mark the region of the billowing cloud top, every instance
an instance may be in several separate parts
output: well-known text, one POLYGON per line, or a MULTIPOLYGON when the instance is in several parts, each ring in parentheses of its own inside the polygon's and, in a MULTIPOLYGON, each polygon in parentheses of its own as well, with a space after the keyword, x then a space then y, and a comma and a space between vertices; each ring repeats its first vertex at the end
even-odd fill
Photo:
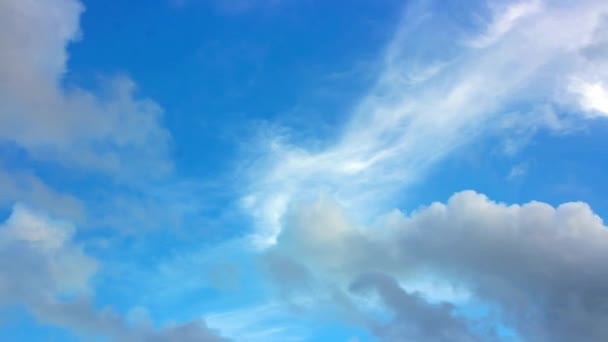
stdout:
POLYGON ((357 228, 339 206, 326 197, 293 208, 274 247, 267 251, 266 259, 269 268, 285 292, 296 293, 313 288, 318 296, 328 296, 351 317, 360 317, 381 338, 390 341, 410 340, 421 341, 472 341, 499 338, 489 322, 500 322, 514 328, 523 340, 544 341, 602 341, 607 335, 608 309, 603 302, 608 290, 608 275, 603 264, 608 258, 608 227, 583 203, 565 203, 556 208, 542 202, 533 202, 522 205, 508 205, 494 202, 482 195, 469 190, 453 195, 446 204, 434 203, 407 216, 395 211, 387 215, 377 227, 357 228), (386 309, 394 313, 392 320, 386 321, 366 315, 365 306, 359 308, 355 297, 344 303, 345 294, 338 301, 335 294, 322 292, 333 288, 334 292, 346 289, 356 295, 365 290, 376 291, 386 309), (435 291, 429 283, 415 286, 416 279, 432 279, 466 292, 466 296, 447 297, 435 291), (490 310, 481 317, 468 317, 456 309, 455 305, 481 300, 490 310), (477 335, 474 326, 485 324, 490 331, 477 335))

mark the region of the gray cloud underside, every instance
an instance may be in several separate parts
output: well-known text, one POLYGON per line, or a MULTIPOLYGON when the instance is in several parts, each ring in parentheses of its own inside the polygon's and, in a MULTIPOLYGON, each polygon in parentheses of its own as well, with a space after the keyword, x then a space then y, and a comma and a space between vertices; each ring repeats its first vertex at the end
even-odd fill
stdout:
POLYGON ((378 226, 362 228, 353 224, 339 205, 325 196, 314 202, 297 204, 289 211, 277 244, 266 252, 266 263, 284 295, 294 298, 300 296, 324 297, 323 293, 340 291, 344 294, 339 301, 331 294, 334 304, 350 312, 348 317, 356 317, 385 341, 470 341, 499 339, 496 327, 483 333, 471 328, 482 323, 479 319, 459 315, 454 306, 464 303, 435 302, 432 294, 407 289, 407 282, 431 274, 447 286, 464 287, 472 295, 469 299, 484 303, 493 309, 481 320, 498 322, 512 328, 526 341, 602 341, 608 339, 608 270, 605 266, 608 259, 608 232, 602 221, 586 204, 578 202, 562 204, 556 208, 542 202, 533 202, 522 205, 508 205, 494 202, 482 195, 469 190, 453 195, 446 204, 434 203, 407 216, 394 212, 383 218, 378 226), (393 316, 387 322, 356 306, 358 298, 375 292, 393 316))

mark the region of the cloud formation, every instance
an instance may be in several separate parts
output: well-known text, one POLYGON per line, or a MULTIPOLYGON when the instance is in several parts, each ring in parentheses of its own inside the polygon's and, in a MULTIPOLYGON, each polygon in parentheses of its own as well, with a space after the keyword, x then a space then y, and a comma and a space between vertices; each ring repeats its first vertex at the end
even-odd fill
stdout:
MULTIPOLYGON (((262 246, 271 245, 281 229, 281 218, 292 201, 314 197, 320 190, 330 193, 344 205, 363 216, 372 216, 392 199, 396 192, 421 179, 424 174, 451 152, 489 134, 499 134, 506 129, 523 131, 540 129, 568 130, 558 113, 572 111, 583 114, 590 110, 603 111, 603 84, 608 78, 608 69, 599 57, 588 58, 589 51, 602 44, 603 13, 608 12, 605 2, 589 0, 572 3, 533 0, 505 3, 490 11, 486 2, 474 3, 463 20, 473 20, 478 13, 490 13, 481 28, 473 30, 440 10, 444 6, 434 6, 425 2, 413 2, 407 7, 400 27, 381 58, 377 81, 357 104, 337 138, 319 149, 308 149, 279 134, 266 141, 266 157, 251 173, 242 198, 243 206, 255 220, 259 230, 255 241, 262 246), (523 114, 516 117, 501 114, 512 112, 514 107, 523 114), (582 80, 578 87, 568 86, 573 78, 582 80)), ((594 117, 584 114, 575 119, 594 117)))
POLYGON ((486 28, 484 33, 467 42, 472 46, 478 48, 486 47, 496 42, 504 35, 511 31, 518 22, 528 16, 542 9, 540 0, 536 0, 532 1, 523 1, 506 4, 498 4, 497 8, 494 8, 490 20, 490 25, 486 28))
POLYGON ((38 160, 57 162, 104 173, 116 178, 133 178, 136 174, 151 177, 167 174, 172 168, 168 155, 170 144, 170 134, 161 124, 162 110, 153 100, 137 98, 135 82, 124 76, 107 78, 102 82, 100 91, 95 93, 86 89, 64 84, 68 57, 67 46, 80 38, 79 19, 84 8, 80 2, 75 0, 38 1, 34 0, 9 0, 0 2, 0 48, 3 52, 0 62, 0 141, 13 142, 28 152, 29 156, 38 160))
MULTIPOLYGON (((386 340, 449 341, 462 341, 498 339, 498 325, 482 334, 472 327, 481 324, 480 318, 464 316, 456 310, 470 302, 482 303, 490 309, 482 319, 512 328, 525 341, 600 341, 608 338, 608 273, 604 266, 608 256, 608 229, 585 203, 573 202, 554 207, 542 202, 532 202, 522 205, 509 205, 493 202, 485 196, 472 191, 464 191, 454 195, 445 203, 434 203, 405 216, 396 211, 384 216, 377 227, 357 227, 337 204, 326 198, 296 206, 291 211, 275 246, 267 251, 268 255, 295 264, 299 268, 280 268, 270 263, 269 268, 280 286, 288 286, 291 293, 319 297, 322 292, 343 291, 355 304, 360 290, 375 290, 392 315, 388 321, 370 313, 364 322, 375 333, 386 340), (469 296, 456 300, 438 298, 431 287, 414 289, 409 285, 428 276, 449 287, 466 289, 469 296)), ((345 307, 342 300, 335 305, 345 307)))
POLYGON ((33 172, 10 170, 5 170, 0 166, 0 198, 0 206, 5 207, 9 207, 14 203, 19 202, 28 203, 34 207, 43 208, 50 213, 59 217, 63 217, 75 222, 81 222, 86 216, 84 205, 80 200, 70 195, 61 193, 56 190, 49 187, 37 176, 33 172))
POLYGON ((579 96, 579 100, 581 108, 588 112, 590 116, 608 116, 608 90, 601 81, 591 82, 575 79, 570 84, 570 91, 579 96))
MULTIPOLYGON (((465 22, 480 12, 488 14, 477 27, 464 27, 459 19, 432 8, 432 1, 411 2, 397 31, 378 61, 379 77, 357 104, 336 138, 313 150, 277 133, 263 142, 262 161, 254 166, 243 185, 241 203, 256 221, 255 243, 266 248, 262 259, 283 298, 302 308, 321 302, 386 341, 414 340, 423 342, 501 340, 507 328, 523 339, 537 341, 608 341, 608 271, 608 239, 605 225, 585 203, 568 203, 555 207, 538 201, 516 206, 497 203, 471 190, 456 194, 446 203, 435 203, 406 216, 395 210, 369 225, 373 217, 389 205, 397 192, 420 180, 424 174, 453 151, 489 134, 505 131, 528 132, 541 128, 565 130, 561 110, 574 113, 577 119, 600 119, 608 114, 608 3, 590 0, 567 2, 533 0, 499 4, 480 2, 465 11, 465 22), (466 312, 471 304, 485 308, 483 314, 466 312), (522 115, 503 117, 515 107, 522 115)), ((141 222, 176 227, 205 209, 202 198, 209 192, 227 192, 186 181, 142 189, 136 185, 172 172, 170 133, 162 126, 163 110, 155 101, 138 96, 136 82, 125 76, 104 78, 96 91, 68 83, 68 46, 80 39, 79 19, 84 8, 78 0, 4 0, 0 4, 0 143, 15 147, 34 163, 43 162, 107 176, 112 184, 95 204, 96 225, 141 228, 141 222)), ((202 319, 157 327, 148 319, 134 322, 109 307, 98 309, 90 282, 97 272, 98 261, 86 253, 76 239, 74 222, 81 222, 86 213, 80 200, 52 189, 32 172, 0 169, 0 206, 22 201, 44 213, 18 203, 0 230, 0 305, 23 305, 38 321, 63 327, 84 338, 98 337, 121 341, 223 341, 202 319)), ((275 308, 261 307, 215 315, 214 319, 235 336, 262 339, 292 333, 284 327, 245 331, 261 321, 277 324, 275 308)), ((259 1, 228 1, 227 6, 238 13, 259 1)), ((191 276, 188 268, 168 273, 169 282, 191 276)))
POLYGON ((147 323, 132 324, 108 307, 98 311, 94 305, 94 295, 89 283, 97 268, 97 261, 84 253, 82 248, 74 240, 75 227, 67 222, 54 219, 18 203, 14 208, 10 216, 0 228, 0 305, 24 305, 36 319, 48 324, 58 325, 83 336, 97 336, 119 341, 217 341, 224 340, 207 328, 203 320, 196 320, 180 324, 174 324, 158 329, 147 323))
MULTIPOLYGON (((152 324, 132 324, 124 316, 110 308, 96 309, 95 292, 88 283, 96 273, 98 262, 84 252, 82 247, 74 241, 75 227, 71 222, 117 226, 118 216, 137 228, 147 219, 134 209, 149 211, 150 203, 142 204, 150 190, 141 190, 141 183, 169 175, 173 166, 169 155, 171 142, 170 134, 162 125, 163 109, 154 101, 138 96, 136 82, 125 76, 102 77, 96 89, 86 89, 70 83, 66 78, 68 71, 68 46, 81 38, 79 23, 84 7, 78 0, 9 0, 0 2, 0 129, 0 143, 2 150, 17 151, 19 164, 38 163, 95 176, 102 175, 113 184, 102 191, 103 200, 96 200, 94 208, 86 207, 91 203, 54 189, 35 173, 15 166, 5 167, 5 160, 0 160, 0 205, 10 207, 15 203, 10 217, 0 228, 0 305, 23 305, 34 318, 42 322, 63 327, 85 339, 95 336, 120 341, 218 341, 223 339, 208 329, 202 319, 159 327, 152 324), (134 191, 140 196, 136 199, 123 199, 134 191), (130 215, 117 213, 118 206, 130 215), (39 212, 30 208, 43 208, 39 212)), ((178 220, 169 216, 165 204, 164 223, 178 220)), ((169 212, 181 216, 181 207, 169 212)))
POLYGON ((404 339, 422 342, 432 342, 449 341, 458 342, 475 341, 479 339, 468 328, 464 319, 455 318, 455 307, 449 303, 435 304, 429 303, 417 293, 409 293, 399 286, 398 282, 393 278, 385 274, 379 273, 368 273, 360 275, 350 286, 350 290, 356 292, 373 289, 378 293, 383 304, 393 312, 394 316, 388 323, 381 324, 371 321, 367 324, 369 328, 384 341, 403 341, 404 339))

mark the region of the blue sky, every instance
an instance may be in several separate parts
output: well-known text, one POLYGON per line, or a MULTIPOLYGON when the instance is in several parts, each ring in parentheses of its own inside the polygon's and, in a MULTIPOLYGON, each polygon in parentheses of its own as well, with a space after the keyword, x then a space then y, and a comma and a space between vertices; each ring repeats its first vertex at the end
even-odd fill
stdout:
POLYGON ((598 0, 351 1, 277 0, 168 0, 115 2, 96 0, 2 0, 0 10, 0 341, 37 341, 602 341, 608 339, 608 271, 608 231, 602 219, 608 216, 606 169, 608 162, 608 4, 598 0))

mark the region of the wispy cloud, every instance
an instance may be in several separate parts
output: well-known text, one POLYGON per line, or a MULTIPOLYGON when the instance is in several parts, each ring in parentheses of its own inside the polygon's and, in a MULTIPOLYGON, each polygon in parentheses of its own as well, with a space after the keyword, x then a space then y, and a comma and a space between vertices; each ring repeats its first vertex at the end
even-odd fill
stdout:
POLYGON ((468 44, 474 47, 479 48, 486 47, 497 41, 511 30, 521 20, 533 14, 538 11, 542 10, 541 4, 541 0, 527 0, 500 6, 500 5, 493 9, 490 23, 483 33, 467 41, 468 44))
POLYGON ((280 303, 269 303, 256 306, 243 308, 233 311, 217 313, 213 313, 206 315, 206 320, 209 325, 222 331, 225 336, 232 338, 237 341, 249 341, 253 342, 260 341, 302 341, 306 340, 306 336, 305 332, 293 326, 293 317, 285 307, 285 305, 280 303))
MULTIPOLYGON (((553 97, 558 91, 565 91, 565 80, 572 76, 588 72, 589 62, 581 56, 581 50, 588 45, 602 13, 608 5, 595 1, 582 1, 575 4, 543 4, 537 0, 509 5, 504 15, 493 14, 485 31, 468 38, 458 24, 426 10, 424 6, 408 6, 402 23, 385 52, 377 81, 352 112, 339 137, 324 149, 315 150, 289 143, 279 135, 265 142, 267 155, 262 166, 254 168, 241 203, 253 216, 258 227, 257 244, 271 245, 280 229, 283 214, 292 202, 326 191, 339 199, 344 205, 363 216, 373 212, 396 191, 420 179, 426 171, 451 152, 490 131, 499 129, 499 118, 515 104, 526 106, 532 114, 536 106, 553 105, 559 106, 562 101, 553 97), (461 44, 467 39, 479 42, 474 44, 461 44)), ((539 124, 537 118, 522 116, 517 125, 539 124)))

